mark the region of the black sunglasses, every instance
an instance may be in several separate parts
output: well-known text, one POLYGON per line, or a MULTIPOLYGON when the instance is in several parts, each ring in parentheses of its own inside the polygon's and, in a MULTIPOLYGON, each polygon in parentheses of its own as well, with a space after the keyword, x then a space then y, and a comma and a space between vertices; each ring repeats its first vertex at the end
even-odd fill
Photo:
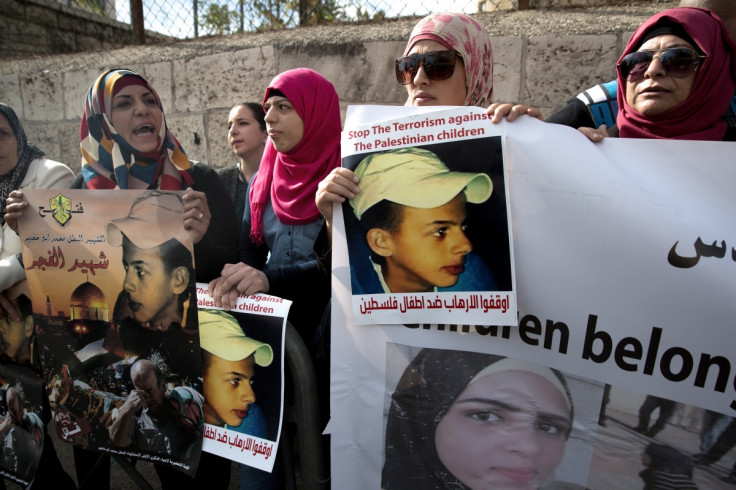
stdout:
MULTIPOLYGON (((690 48, 671 48, 661 52, 659 59, 665 70, 668 74, 675 78, 685 78, 695 72, 705 56, 690 48)), ((636 81, 642 78, 655 57, 653 52, 649 51, 632 52, 625 56, 617 66, 623 79, 631 82, 636 81)))
POLYGON ((424 65, 424 70, 427 76, 431 80, 437 81, 449 79, 453 75, 455 66, 456 58, 460 54, 451 50, 444 50, 442 51, 434 51, 421 54, 416 54, 398 58, 396 59, 395 64, 396 75, 398 82, 402 85, 407 85, 413 81, 418 71, 420 66, 424 65))

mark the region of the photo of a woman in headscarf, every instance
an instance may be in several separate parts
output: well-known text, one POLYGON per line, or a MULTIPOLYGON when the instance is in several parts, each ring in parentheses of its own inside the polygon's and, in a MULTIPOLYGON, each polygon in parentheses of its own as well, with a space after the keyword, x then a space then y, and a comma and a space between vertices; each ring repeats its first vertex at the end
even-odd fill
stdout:
POLYGON ((385 461, 382 474, 382 488, 387 490, 404 489, 542 489, 563 458, 567 441, 573 426, 574 412, 573 401, 566 379, 556 370, 528 362, 489 354, 423 348, 404 371, 392 396, 385 436, 385 461))

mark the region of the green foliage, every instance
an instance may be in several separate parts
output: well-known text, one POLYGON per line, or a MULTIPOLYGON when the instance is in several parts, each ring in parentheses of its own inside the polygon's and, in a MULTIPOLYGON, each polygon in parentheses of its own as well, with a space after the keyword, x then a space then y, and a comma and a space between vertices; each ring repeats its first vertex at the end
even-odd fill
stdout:
POLYGON ((239 13, 235 10, 230 10, 227 5, 220 5, 216 3, 210 3, 203 14, 199 16, 198 24, 204 29, 206 34, 212 34, 217 35, 228 34, 238 29, 239 13))
POLYGON ((334 22, 348 19, 344 9, 336 0, 253 0, 253 8, 256 14, 264 20, 259 26, 259 30, 278 29, 299 26, 314 25, 334 22))
POLYGON ((76 0, 77 4, 81 7, 85 9, 93 12, 100 15, 106 15, 104 11, 104 0, 76 0))

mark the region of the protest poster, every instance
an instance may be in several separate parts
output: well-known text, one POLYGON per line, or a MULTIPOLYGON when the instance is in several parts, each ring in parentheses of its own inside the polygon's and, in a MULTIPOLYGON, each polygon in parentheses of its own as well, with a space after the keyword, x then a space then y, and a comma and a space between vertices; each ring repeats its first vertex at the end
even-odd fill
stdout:
POLYGON ((235 306, 229 311, 225 311, 215 305, 214 300, 208 295, 207 284, 197 283, 197 290, 203 363, 203 386, 205 398, 205 426, 203 450, 234 461, 266 471, 272 472, 281 434, 281 424, 283 419, 284 365, 286 323, 291 301, 265 294, 240 295, 235 306))
MULTIPOLYGON (((485 458, 480 470, 466 451, 465 468, 437 446, 445 419, 454 411, 452 402, 425 427, 422 443, 431 446, 423 467, 409 461, 403 471, 417 489, 430 473, 444 479, 436 488, 484 488, 472 479, 473 471, 496 483, 492 488, 641 488, 664 476, 679 484, 715 489, 732 487, 722 480, 732 471, 736 438, 736 388, 732 342, 736 256, 736 219, 728 210, 733 209, 736 167, 732 166, 734 143, 608 139, 596 145, 574 130, 525 118, 495 127, 503 142, 513 238, 518 326, 429 322, 366 325, 355 319, 343 211, 338 205, 333 236, 333 276, 331 384, 332 484, 338 488, 408 488, 405 480, 394 487, 389 476, 397 442, 391 438, 391 408, 406 396, 403 381, 429 352, 447 352, 446 357, 498 356, 526 366, 512 371, 530 372, 535 364, 549 385, 549 370, 560 372, 569 388, 574 412, 562 459, 541 468, 522 458, 509 465, 502 444, 495 446, 496 459, 485 458)), ((505 420, 503 390, 496 389, 475 397, 486 406, 467 410, 479 434, 490 430, 491 421, 505 420)), ((364 108, 347 116, 345 130, 403 117, 410 119, 413 108, 364 108)), ((453 400, 490 382, 491 374, 444 394, 453 400)), ((522 409, 533 420, 559 420, 559 410, 522 409)), ((458 450, 492 453, 470 436, 455 442, 458 450)), ((523 425, 518 427, 536 428, 535 450, 539 455, 550 424, 523 425)), ((418 405, 428 398, 429 389, 422 388, 410 395, 418 405)), ((457 380, 458 366, 446 368, 444 383, 457 380)), ((488 361, 485 369, 464 376, 499 371, 488 361)), ((457 108, 457 115, 482 111, 476 108, 457 108)), ((541 391, 530 399, 542 408, 541 391)))
POLYGON ((192 239, 183 226, 184 208, 181 193, 160 191, 26 190, 29 207, 19 225, 23 256, 44 369, 44 382, 59 439, 84 448, 161 463, 194 475, 201 451, 203 427, 203 402, 192 239))
POLYGON ((486 114, 462 115, 449 112, 434 113, 355 127, 342 132, 342 166, 353 170, 360 180, 361 192, 342 206, 348 245, 351 287, 356 321, 363 324, 432 322, 516 324, 513 257, 501 138, 495 128, 486 128, 486 114))

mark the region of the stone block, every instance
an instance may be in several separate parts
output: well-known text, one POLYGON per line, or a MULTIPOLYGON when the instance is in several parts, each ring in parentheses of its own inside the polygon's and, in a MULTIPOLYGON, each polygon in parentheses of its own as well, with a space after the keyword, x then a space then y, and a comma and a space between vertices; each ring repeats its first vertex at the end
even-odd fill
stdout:
MULTIPOLYGON (((395 59, 402 54, 406 43, 402 41, 397 42, 382 42, 366 43, 366 53, 365 64, 361 67, 362 73, 361 75, 368 87, 361 92, 362 98, 358 99, 366 103, 376 103, 403 104, 407 97, 406 89, 396 81, 395 70, 395 59)), ((338 94, 342 97, 342 93, 338 90, 338 94)))
POLYGON ((21 120, 25 119, 22 95, 21 94, 19 76, 14 74, 10 75, 0 75, 0 100, 13 108, 16 113, 21 120))
POLYGON ((492 38, 494 81, 494 89, 491 102, 498 102, 509 103, 520 102, 520 96, 519 89, 521 78, 522 55, 523 41, 521 37, 505 36, 492 38))
POLYGON ((25 74, 20 80, 20 85, 22 96, 24 103, 24 112, 27 120, 42 121, 59 121, 64 119, 63 85, 61 73, 44 70, 44 71, 25 74))
POLYGON ((371 103, 394 102, 403 99, 402 88, 396 83, 393 73, 393 60, 405 45, 400 42, 359 43, 340 45, 302 45, 285 47, 280 53, 278 71, 282 72, 293 68, 306 67, 317 71, 333 83, 340 98, 371 103))
POLYGON ((2 0, 2 16, 5 17, 15 19, 23 19, 25 16, 25 11, 24 2, 19 0, 2 0))
POLYGON ((50 159, 63 162, 60 147, 58 126, 56 124, 27 122, 24 126, 28 139, 32 143, 44 152, 46 157, 50 159))
POLYGON ((229 110, 212 110, 205 117, 206 129, 206 135, 208 151, 207 160, 208 164, 214 168, 220 168, 229 166, 238 162, 238 160, 228 143, 227 118, 228 120, 229 110))
POLYGON ((192 160, 200 161, 208 163, 208 144, 203 113, 182 115, 167 117, 167 125, 181 144, 188 157, 192 160))
POLYGON ((585 36, 536 36, 529 39, 526 51, 526 78, 522 83, 522 101, 537 106, 551 106, 560 107, 582 90, 598 83, 609 81, 615 77, 615 65, 618 57, 616 53, 617 39, 616 35, 587 35, 585 36), (579 67, 586 67, 582 71, 579 67))
POLYGON ((204 56, 184 61, 180 60, 173 61, 174 95, 174 111, 179 112, 198 112, 206 109, 229 108, 235 103, 241 101, 261 101, 265 89, 275 74, 274 51, 272 45, 204 56))
POLYGON ((87 92, 92 84, 99 75, 101 71, 96 69, 90 69, 88 70, 67 72, 63 74, 64 119, 68 120, 81 119, 85 103, 87 92))
POLYGON ((70 167, 77 176, 81 171, 81 153, 79 143, 79 133, 80 121, 78 120, 58 124, 59 131, 59 143, 61 155, 61 161, 70 167))
POLYGON ((53 28, 57 27, 57 15, 55 11, 45 7, 34 5, 28 5, 26 9, 26 19, 33 20, 34 24, 40 25, 53 28))
POLYGON ((143 67, 143 71, 140 71, 155 89, 161 100, 165 114, 173 113, 173 83, 171 62, 162 62, 150 64, 143 67))
POLYGON ((76 41, 74 33, 58 30, 49 31, 50 41, 49 52, 57 54, 74 52, 76 48, 76 41))

